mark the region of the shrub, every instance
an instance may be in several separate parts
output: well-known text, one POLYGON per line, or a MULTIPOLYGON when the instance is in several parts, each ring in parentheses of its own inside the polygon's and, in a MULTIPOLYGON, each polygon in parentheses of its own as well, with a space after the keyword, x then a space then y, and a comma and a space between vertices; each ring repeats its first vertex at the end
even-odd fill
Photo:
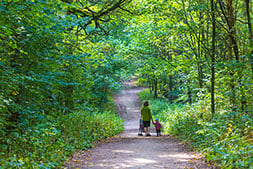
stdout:
MULTIPOLYGON (((159 118, 164 128, 164 132, 165 132, 178 137, 184 141, 182 142, 187 142, 205 155, 207 161, 216 163, 218 165, 222 168, 226 169, 239 168, 252 169, 253 163, 252 154, 253 156, 252 135, 250 132, 253 128, 253 121, 252 114, 241 113, 237 112, 226 112, 225 110, 218 112, 214 115, 211 114, 207 105, 204 101, 190 105, 169 104, 166 100, 151 100, 151 109, 154 113, 154 117, 159 118)), ((147 94, 148 90, 146 90, 138 94, 143 101, 153 97, 147 94)))
POLYGON ((123 121, 115 114, 110 112, 98 113, 81 111, 64 115, 57 118, 49 117, 36 126, 27 128, 24 132, 11 132, 10 135, 4 137, 5 139, 1 139, 1 149, 3 150, 1 153, 0 166, 3 168, 55 168, 60 165, 62 165, 68 155, 72 154, 77 149, 86 149, 91 147, 93 141, 108 137, 120 133, 123 129, 123 121))

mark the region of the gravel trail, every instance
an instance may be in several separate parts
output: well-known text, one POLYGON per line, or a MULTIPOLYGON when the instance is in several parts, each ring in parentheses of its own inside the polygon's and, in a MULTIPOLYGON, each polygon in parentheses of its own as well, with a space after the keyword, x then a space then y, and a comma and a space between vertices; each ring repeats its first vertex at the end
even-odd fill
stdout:
POLYGON ((203 162, 198 154, 190 151, 177 140, 172 137, 168 136, 156 137, 154 129, 151 137, 137 136, 139 124, 141 103, 137 95, 143 88, 134 86, 132 81, 126 82, 126 87, 119 95, 115 96, 115 100, 120 116, 125 119, 124 125, 125 129, 123 133, 117 136, 101 141, 93 149, 86 151, 77 151, 70 160, 65 164, 65 168, 82 169, 86 168, 95 169, 124 169, 126 168, 137 169, 192 169, 196 168, 201 169, 210 168, 203 162))

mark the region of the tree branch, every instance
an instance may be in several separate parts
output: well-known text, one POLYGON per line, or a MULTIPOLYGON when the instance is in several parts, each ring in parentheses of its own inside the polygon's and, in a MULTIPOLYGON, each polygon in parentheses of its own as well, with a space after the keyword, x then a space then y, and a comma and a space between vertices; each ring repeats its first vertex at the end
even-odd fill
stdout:
MULTIPOLYGON (((90 19, 89 21, 82 26, 80 27, 85 31, 86 35, 88 33, 86 30, 87 26, 93 23, 92 22, 96 23, 95 24, 96 29, 97 28, 105 34, 103 35, 108 35, 108 32, 103 28, 99 22, 100 21, 105 23, 110 21, 110 16, 109 15, 114 11, 118 9, 120 9, 128 12, 131 13, 130 11, 122 7, 127 4, 131 2, 131 0, 119 0, 117 1, 106 5, 106 8, 102 7, 102 9, 98 12, 97 12, 93 10, 89 7, 82 8, 78 7, 74 8, 70 8, 68 12, 70 14, 78 15, 81 17, 89 17, 90 19), (106 16, 109 16, 106 20, 102 18, 106 16)), ((81 6, 83 7, 84 6, 79 0, 78 2, 82 4, 81 6)), ((63 1, 65 2, 67 0, 63 1)))

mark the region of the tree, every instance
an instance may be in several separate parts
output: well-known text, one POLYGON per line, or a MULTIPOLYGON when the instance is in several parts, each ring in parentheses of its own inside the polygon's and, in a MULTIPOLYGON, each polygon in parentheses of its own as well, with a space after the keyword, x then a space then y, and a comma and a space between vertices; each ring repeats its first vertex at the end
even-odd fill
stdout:
POLYGON ((215 8, 215 4, 214 0, 211 0, 211 6, 212 22, 212 45, 211 62, 211 110, 213 115, 215 112, 215 100, 214 96, 215 86, 215 54, 216 50, 215 46, 216 30, 215 8))

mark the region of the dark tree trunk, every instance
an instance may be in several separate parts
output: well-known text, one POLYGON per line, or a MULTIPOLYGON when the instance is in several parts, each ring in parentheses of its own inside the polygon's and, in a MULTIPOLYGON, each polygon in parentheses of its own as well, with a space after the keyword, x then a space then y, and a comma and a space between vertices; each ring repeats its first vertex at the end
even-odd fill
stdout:
POLYGON ((250 0, 245 0, 246 9, 247 21, 249 33, 250 49, 250 58, 252 73, 253 71, 253 47, 252 49, 253 43, 253 34, 252 29, 251 18, 250 13, 253 12, 249 10, 253 8, 250 8, 250 0))
POLYGON ((169 87, 170 93, 173 89, 173 79, 172 81, 173 77, 174 76, 169 76, 169 87))
POLYGON ((158 95, 157 92, 157 85, 158 81, 157 83, 157 77, 154 82, 154 98, 156 99, 158 95))
POLYGON ((211 15, 212 21, 212 45, 211 62, 211 110, 212 114, 215 114, 215 100, 214 96, 215 88, 215 49, 216 51, 215 46, 216 31, 216 27, 215 10, 215 5, 214 0, 211 0, 211 13, 212 17, 211 15))
POLYGON ((188 79, 187 81, 187 87, 188 93, 187 91, 188 97, 188 102, 191 106, 192 102, 192 94, 190 85, 190 81, 188 79))
MULTIPOLYGON (((253 43, 253 34, 252 29, 251 18, 250 13, 253 12, 249 9, 253 9, 250 6, 250 0, 245 0, 246 10, 247 21, 249 33, 249 37, 250 45, 249 50, 250 48, 250 53, 249 60, 250 58, 251 70, 253 74, 253 47, 252 49, 253 43)), ((244 93, 241 98, 241 107, 242 111, 248 112, 247 111, 247 102, 245 98, 244 93)))

